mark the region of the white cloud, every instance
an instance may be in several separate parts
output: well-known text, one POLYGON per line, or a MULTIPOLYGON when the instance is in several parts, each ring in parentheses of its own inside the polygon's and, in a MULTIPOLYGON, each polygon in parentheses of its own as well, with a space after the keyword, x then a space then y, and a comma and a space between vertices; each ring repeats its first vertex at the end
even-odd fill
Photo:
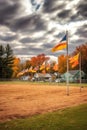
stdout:
POLYGON ((30 37, 34 38, 38 38, 43 36, 45 33, 45 31, 39 31, 41 32, 36 32, 31 36, 30 37))
POLYGON ((20 13, 23 15, 29 15, 33 13, 31 2, 28 0, 22 0, 21 3, 24 8, 25 8, 24 12, 20 13))

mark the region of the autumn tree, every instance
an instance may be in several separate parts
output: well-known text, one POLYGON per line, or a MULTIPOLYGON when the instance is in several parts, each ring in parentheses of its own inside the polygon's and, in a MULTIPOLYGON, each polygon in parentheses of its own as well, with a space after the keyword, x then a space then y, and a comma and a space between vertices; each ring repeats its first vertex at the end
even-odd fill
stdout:
POLYGON ((31 61, 30 60, 26 60, 24 64, 25 69, 29 69, 31 66, 31 61))
POLYGON ((53 67, 54 72, 58 72, 58 64, 56 62, 53 67))
MULTIPOLYGON (((74 55, 80 52, 81 54, 81 68, 86 74, 87 76, 87 43, 85 44, 83 44, 77 47, 76 48, 74 52, 73 51, 73 55, 74 55)), ((74 69, 78 69, 78 66, 74 68, 74 69)))
POLYGON ((60 55, 58 58, 58 72, 61 73, 65 73, 67 69, 67 56, 64 55, 60 55))
MULTIPOLYGON (((32 75, 36 72, 38 72, 36 71, 40 72, 43 70, 41 69, 40 69, 43 63, 45 62, 45 64, 48 59, 49 61, 49 57, 45 56, 45 54, 41 54, 33 57, 30 58, 32 59, 27 60, 24 62, 20 63, 20 66, 19 71, 20 69, 19 73, 19 75, 22 71, 24 75, 28 75, 26 74, 31 75, 32 75)), ((47 64, 46 69, 47 72, 49 70, 49 66, 47 64)), ((16 67, 16 69, 17 69, 17 68, 16 67)), ((17 73, 17 75, 18 75, 18 74, 17 73)))
POLYGON ((12 77, 15 78, 16 78, 17 75, 20 71, 20 58, 14 57, 13 64, 13 68, 12 66, 13 72, 13 73, 12 77))
POLYGON ((31 59, 30 63, 33 68, 38 66, 40 69, 40 67, 45 61, 49 60, 49 57, 46 57, 45 54, 40 54, 36 56, 31 58, 31 59))
POLYGON ((50 64, 49 73, 54 73, 54 65, 57 63, 55 61, 51 61, 50 64))

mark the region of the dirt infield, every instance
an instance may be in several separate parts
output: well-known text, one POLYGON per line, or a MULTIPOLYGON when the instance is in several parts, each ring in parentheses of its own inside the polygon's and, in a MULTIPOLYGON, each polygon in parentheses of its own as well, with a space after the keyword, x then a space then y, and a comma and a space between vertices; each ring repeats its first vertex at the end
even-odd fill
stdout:
POLYGON ((79 87, 70 87, 70 94, 68 97, 66 94, 66 86, 58 86, 52 85, 54 86, 46 85, 41 85, 25 84, 0 84, 0 121, 11 120, 9 119, 22 118, 32 116, 32 115, 46 112, 50 111, 54 111, 60 109, 67 108, 65 107, 70 107, 74 105, 82 104, 83 103, 87 103, 87 87, 82 88, 82 92, 81 93, 79 87))

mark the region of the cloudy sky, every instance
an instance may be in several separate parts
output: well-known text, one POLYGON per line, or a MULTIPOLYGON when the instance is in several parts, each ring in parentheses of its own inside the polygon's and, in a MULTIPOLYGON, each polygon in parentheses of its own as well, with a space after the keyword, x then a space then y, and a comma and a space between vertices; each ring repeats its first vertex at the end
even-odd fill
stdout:
POLYGON ((26 56, 28 57, 32 57, 32 56, 44 53, 45 55, 49 55, 55 57, 56 57, 61 54, 65 54, 67 50, 58 51, 54 53, 51 52, 51 48, 59 42, 64 35, 67 29, 68 29, 69 35, 69 53, 70 53, 75 50, 76 46, 78 46, 84 43, 87 43, 87 0, 0 0, 0 44, 6 45, 8 42, 12 48, 15 56, 22 57, 22 58, 26 56))

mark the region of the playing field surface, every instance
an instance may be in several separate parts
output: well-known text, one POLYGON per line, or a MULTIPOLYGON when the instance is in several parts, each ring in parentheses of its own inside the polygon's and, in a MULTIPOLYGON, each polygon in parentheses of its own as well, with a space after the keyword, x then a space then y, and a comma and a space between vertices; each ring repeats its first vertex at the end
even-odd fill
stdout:
POLYGON ((23 118, 31 116, 37 114, 44 113, 49 111, 53 111, 66 108, 66 107, 70 107, 76 105, 82 104, 83 103, 87 103, 87 87, 82 88, 82 92, 80 92, 80 88, 79 87, 69 86, 70 94, 71 95, 67 96, 66 91, 67 86, 50 85, 40 84, 0 84, 0 121, 3 121, 18 118, 23 118))

